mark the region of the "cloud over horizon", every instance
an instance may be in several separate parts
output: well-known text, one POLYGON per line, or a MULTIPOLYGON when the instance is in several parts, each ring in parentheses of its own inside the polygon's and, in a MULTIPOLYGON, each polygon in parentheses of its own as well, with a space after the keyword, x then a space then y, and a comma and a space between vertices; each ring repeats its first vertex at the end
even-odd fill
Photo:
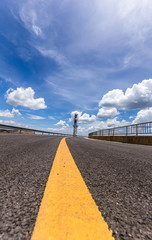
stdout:
POLYGON ((93 122, 96 121, 96 116, 95 115, 91 115, 91 117, 89 114, 85 113, 81 114, 83 113, 78 111, 74 111, 72 112, 71 113, 71 119, 70 117, 69 122, 72 122, 74 119, 75 114, 79 115, 78 116, 78 121, 81 123, 93 122))
POLYGON ((69 126, 66 122, 66 121, 61 120, 55 124, 55 126, 64 127, 69 127, 69 126))
POLYGON ((144 122, 148 122, 152 121, 152 107, 144 109, 143 109, 138 112, 136 117, 135 118, 132 123, 135 124, 144 122))
POLYGON ((0 117, 9 118, 14 118, 15 114, 19 116, 21 115, 21 114, 18 109, 13 108, 12 111, 7 110, 9 109, 4 110, 0 110, 0 117))
POLYGON ((109 108, 114 107, 118 109, 127 110, 137 109, 144 108, 152 106, 152 79, 147 79, 149 80, 144 80, 141 82, 137 84, 135 84, 130 88, 126 88, 128 89, 124 92, 120 89, 114 89, 105 94, 102 98, 99 103, 99 107, 101 107, 101 106, 109 108))
POLYGON ((107 108, 109 107, 102 107, 104 108, 100 108, 97 114, 97 117, 101 119, 109 118, 113 118, 115 116, 119 114, 119 113, 115 107, 107 108))

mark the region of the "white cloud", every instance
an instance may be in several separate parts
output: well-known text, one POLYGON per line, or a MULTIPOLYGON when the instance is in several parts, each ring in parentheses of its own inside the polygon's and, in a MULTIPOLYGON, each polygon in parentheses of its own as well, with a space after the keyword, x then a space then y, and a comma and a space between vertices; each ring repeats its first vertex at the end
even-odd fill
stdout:
POLYGON ((141 82, 132 86, 132 88, 128 88, 125 92, 125 93, 120 89, 115 89, 111 91, 104 95, 99 103, 99 106, 110 107, 115 107, 119 109, 135 109, 144 108, 152 106, 152 79, 148 79, 150 80, 144 80, 141 82))
POLYGON ((69 125, 65 122, 67 121, 60 120, 59 122, 54 125, 59 126, 66 128, 64 127, 69 127, 69 125))
POLYGON ((120 120, 122 121, 116 120, 119 118, 116 117, 112 119, 108 119, 106 122, 107 128, 111 128, 125 126, 129 124, 130 123, 125 120, 120 120))
POLYGON ((14 116, 15 114, 20 116, 21 114, 18 109, 13 108, 11 112, 7 109, 5 110, 0 110, 0 117, 10 118, 14 118, 14 116))
POLYGON ((78 111, 74 111, 72 112, 71 113, 71 119, 70 117, 69 122, 72 122, 74 119, 75 114, 78 114, 78 119, 79 123, 83 123, 92 122, 96 121, 96 116, 95 115, 91 115, 90 117, 90 115, 86 113, 82 114, 83 113, 78 111))
POLYGON ((112 128, 116 127, 125 126, 129 124, 130 123, 125 120, 123 120, 119 121, 117 117, 116 117, 112 119, 108 119, 105 121, 98 121, 94 122, 91 126, 88 127, 88 131, 91 132, 103 129, 112 128))
POLYGON ((94 122, 96 120, 96 116, 94 115, 90 115, 86 113, 84 113, 84 114, 80 116, 79 120, 81 123, 84 122, 94 122))
POLYGON ((21 114, 18 109, 13 108, 12 111, 13 114, 16 114, 20 116, 21 114))
POLYGON ((98 110, 100 111, 97 113, 97 117, 101 119, 108 118, 113 118, 115 116, 119 114, 119 113, 116 108, 110 108, 104 107, 98 110))
POLYGON ((138 112, 136 117, 133 121, 132 123, 134 124, 139 123, 152 121, 152 107, 151 107, 149 108, 148 108, 141 110, 138 112))
POLYGON ((30 119, 38 120, 45 119, 44 117, 36 115, 28 114, 30 119))
POLYGON ((0 117, 13 118, 14 116, 14 114, 7 109, 7 110, 2 111, 1 109, 0 111, 0 117))
POLYGON ((65 121, 61 120, 59 122, 54 125, 59 126, 63 126, 67 123, 65 121))
POLYGON ((44 98, 38 98, 34 99, 35 92, 34 91, 31 87, 25 88, 20 87, 15 90, 9 88, 6 94, 7 102, 8 103, 11 105, 15 106, 15 107, 19 105, 29 108, 33 110, 44 109, 48 107, 45 104, 44 98))

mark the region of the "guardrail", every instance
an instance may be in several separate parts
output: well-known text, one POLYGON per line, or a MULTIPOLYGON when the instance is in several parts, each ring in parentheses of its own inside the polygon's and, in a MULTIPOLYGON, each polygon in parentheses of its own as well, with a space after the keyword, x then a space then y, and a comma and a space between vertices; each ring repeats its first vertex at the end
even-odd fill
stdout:
POLYGON ((104 129, 89 133, 90 138, 92 136, 139 136, 152 135, 152 120, 151 122, 147 122, 136 124, 130 125, 119 127, 104 129))
POLYGON ((13 126, 9 125, 0 124, 0 132, 9 132, 22 134, 23 133, 29 133, 33 134, 38 133, 52 135, 67 136, 72 136, 71 134, 67 134, 61 133, 51 132, 42 130, 34 129, 26 128, 17 126, 13 126))

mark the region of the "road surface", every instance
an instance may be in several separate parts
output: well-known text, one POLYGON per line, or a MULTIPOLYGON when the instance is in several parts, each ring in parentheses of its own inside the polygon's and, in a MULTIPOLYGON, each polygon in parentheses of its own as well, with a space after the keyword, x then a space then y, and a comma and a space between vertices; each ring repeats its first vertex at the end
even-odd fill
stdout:
MULTIPOLYGON (((66 141, 74 160, 96 204, 109 227, 113 232, 113 237, 117 240, 152 240, 152 233, 151 229, 152 223, 152 146, 133 145, 80 138, 67 138, 66 141)), ((32 234, 43 195, 57 149, 62 138, 56 136, 34 135, 18 135, 0 134, 0 160, 1 168, 0 172, 2 191, 2 217, 0 240, 18 240, 31 239, 32 234)))

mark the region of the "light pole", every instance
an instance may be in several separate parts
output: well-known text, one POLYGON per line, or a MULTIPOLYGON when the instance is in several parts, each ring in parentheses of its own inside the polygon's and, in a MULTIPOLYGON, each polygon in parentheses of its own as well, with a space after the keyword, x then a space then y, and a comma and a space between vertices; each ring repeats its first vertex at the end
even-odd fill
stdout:
POLYGON ((77 136, 77 131, 78 125, 77 124, 78 118, 78 114, 76 113, 75 112, 74 119, 73 132, 73 136, 77 136))

